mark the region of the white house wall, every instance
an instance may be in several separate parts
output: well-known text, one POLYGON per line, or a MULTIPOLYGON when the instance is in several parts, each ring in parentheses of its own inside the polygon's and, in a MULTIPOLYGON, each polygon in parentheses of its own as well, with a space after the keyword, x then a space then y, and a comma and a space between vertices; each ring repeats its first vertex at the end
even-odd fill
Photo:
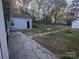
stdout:
POLYGON ((33 28, 32 27, 32 20, 28 19, 18 18, 11 18, 11 20, 14 20, 14 24, 15 24, 13 29, 15 30, 26 29, 27 29, 27 21, 31 22, 30 23, 30 28, 29 29, 33 28))
POLYGON ((76 20, 72 22, 72 28, 79 28, 79 20, 76 20))
POLYGON ((5 30, 4 18, 3 13, 2 0, 0 0, 0 59, 9 59, 8 51, 7 46, 7 42, 5 30))
POLYGON ((32 29, 32 18, 30 21, 30 29, 32 29))

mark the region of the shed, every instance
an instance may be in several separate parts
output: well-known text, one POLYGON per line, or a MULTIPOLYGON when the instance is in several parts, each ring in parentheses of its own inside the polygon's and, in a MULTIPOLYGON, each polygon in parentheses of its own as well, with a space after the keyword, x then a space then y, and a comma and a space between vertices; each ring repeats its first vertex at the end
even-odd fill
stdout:
POLYGON ((12 14, 10 18, 11 18, 11 22, 10 20, 11 26, 10 25, 12 31, 13 30, 20 30, 29 29, 29 31, 32 27, 32 19, 30 15, 29 14, 25 15, 19 14, 12 14))
POLYGON ((75 20, 73 20, 72 23, 72 28, 79 28, 79 19, 75 20))

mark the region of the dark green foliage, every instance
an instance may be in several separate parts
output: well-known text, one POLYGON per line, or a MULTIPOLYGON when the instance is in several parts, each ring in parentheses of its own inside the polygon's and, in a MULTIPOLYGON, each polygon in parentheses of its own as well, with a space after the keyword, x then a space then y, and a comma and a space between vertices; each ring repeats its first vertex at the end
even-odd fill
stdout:
POLYGON ((65 56, 61 57, 61 59, 73 59, 73 57, 68 56, 65 56))
POLYGON ((72 33, 72 30, 70 29, 65 29, 64 32, 67 33, 72 33))
POLYGON ((36 28, 40 27, 36 24, 31 25, 34 27, 32 28, 36 28))

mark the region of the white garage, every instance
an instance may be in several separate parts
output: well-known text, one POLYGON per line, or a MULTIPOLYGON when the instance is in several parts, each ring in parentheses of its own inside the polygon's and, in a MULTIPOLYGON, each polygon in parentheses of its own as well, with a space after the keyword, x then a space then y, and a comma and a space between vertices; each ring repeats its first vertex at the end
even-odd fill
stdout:
POLYGON ((14 30, 20 30, 27 29, 31 29, 32 27, 32 18, 28 15, 15 15, 11 17, 11 29, 14 30))
POLYGON ((72 28, 79 28, 79 20, 77 19, 78 20, 73 20, 72 23, 72 28))

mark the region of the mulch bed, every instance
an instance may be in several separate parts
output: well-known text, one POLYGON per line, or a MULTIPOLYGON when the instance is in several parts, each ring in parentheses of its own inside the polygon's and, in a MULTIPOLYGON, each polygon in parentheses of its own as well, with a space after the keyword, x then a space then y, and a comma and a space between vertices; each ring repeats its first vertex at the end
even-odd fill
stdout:
POLYGON ((67 47, 63 40, 64 39, 58 39, 60 38, 56 39, 58 38, 52 38, 48 36, 44 35, 46 36, 42 36, 34 37, 33 39, 45 47, 49 50, 57 55, 59 55, 64 54, 67 49, 67 47))

